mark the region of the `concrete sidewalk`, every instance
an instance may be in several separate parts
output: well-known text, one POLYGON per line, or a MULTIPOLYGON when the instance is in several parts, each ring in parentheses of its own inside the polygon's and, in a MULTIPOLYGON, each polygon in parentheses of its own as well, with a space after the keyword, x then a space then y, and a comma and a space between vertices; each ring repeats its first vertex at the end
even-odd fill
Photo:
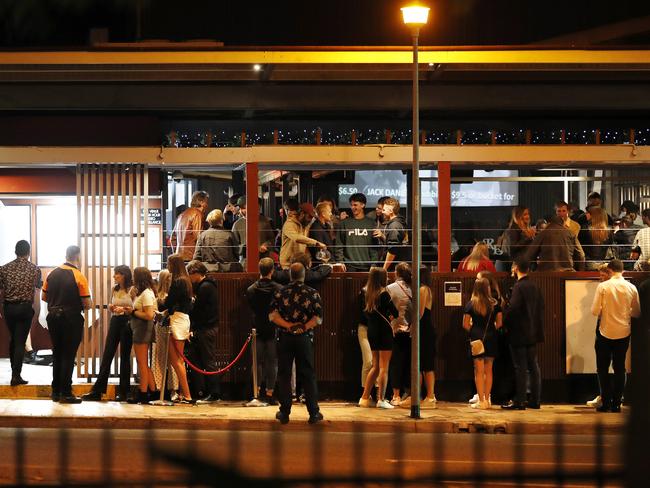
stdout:
MULTIPOLYGON (((276 407, 247 407, 241 402, 221 402, 216 404, 195 406, 189 405, 160 406, 132 405, 110 401, 90 402, 74 405, 59 404, 45 399, 2 399, 0 403, 0 427, 49 428, 99 428, 132 429, 152 428, 161 429, 210 429, 269 430, 278 428, 292 430, 307 430, 315 428, 307 423, 308 416, 304 405, 294 404, 289 425, 281 426, 275 419, 276 407)), ((622 433, 627 416, 627 408, 620 414, 600 414, 591 408, 572 405, 543 405, 541 410, 505 411, 497 407, 487 410, 473 410, 465 404, 439 402, 436 409, 422 409, 420 420, 410 419, 410 408, 396 408, 392 410, 382 410, 375 408, 359 408, 355 404, 339 402, 323 402, 320 407, 325 419, 321 424, 324 430, 335 432, 363 431, 370 432, 391 432, 395 431, 452 433, 463 432, 511 433, 522 432, 530 434, 554 433, 560 423, 565 434, 593 434, 600 423, 604 434, 622 433)))

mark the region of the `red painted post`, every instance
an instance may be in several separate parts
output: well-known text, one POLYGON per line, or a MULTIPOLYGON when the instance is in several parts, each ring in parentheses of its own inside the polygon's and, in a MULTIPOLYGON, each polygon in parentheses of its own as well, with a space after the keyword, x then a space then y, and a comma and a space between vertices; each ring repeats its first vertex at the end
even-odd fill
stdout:
POLYGON ((451 187, 450 162, 438 162, 438 272, 451 272, 451 187))
POLYGON ((258 272, 259 250, 259 223, 258 184, 258 163, 246 163, 245 177, 246 179, 246 252, 246 271, 251 272, 258 272))

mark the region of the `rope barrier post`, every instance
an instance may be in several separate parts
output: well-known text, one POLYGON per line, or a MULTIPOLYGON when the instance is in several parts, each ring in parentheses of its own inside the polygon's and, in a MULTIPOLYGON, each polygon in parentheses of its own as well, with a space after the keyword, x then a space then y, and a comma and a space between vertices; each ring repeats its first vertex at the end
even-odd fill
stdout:
POLYGON ((253 328, 251 333, 252 343, 251 349, 252 353, 252 363, 253 385, 253 399, 245 405, 251 407, 261 407, 268 406, 268 404, 259 400, 258 397, 258 379, 257 375, 258 371, 257 356, 257 335, 256 330, 257 329, 253 328))
POLYGON ((165 327, 166 331, 166 338, 164 352, 164 357, 163 366, 164 364, 162 383, 160 391, 160 399, 148 402, 150 405, 159 406, 172 406, 175 404, 172 402, 164 399, 164 395, 166 387, 168 370, 169 343, 171 334, 171 327, 165 327))

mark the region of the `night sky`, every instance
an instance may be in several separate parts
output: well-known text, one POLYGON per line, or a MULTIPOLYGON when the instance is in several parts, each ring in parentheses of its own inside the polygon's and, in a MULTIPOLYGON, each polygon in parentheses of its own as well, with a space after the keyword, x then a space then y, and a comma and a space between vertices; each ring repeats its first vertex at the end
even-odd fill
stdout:
MULTIPOLYGON (((110 42, 132 42, 138 40, 138 18, 136 5, 140 3, 139 39, 165 39, 175 41, 201 39, 221 41, 229 45, 406 45, 411 42, 401 21, 399 7, 407 3, 397 0, 344 0, 252 2, 227 0, 95 0, 0 0, 0 41, 3 47, 15 48, 45 46, 78 47, 87 45, 89 29, 93 27, 108 28, 110 42)), ((422 2, 432 8, 432 22, 421 32, 421 43, 431 45, 480 45, 525 44, 618 21, 650 15, 650 0, 563 0, 432 0, 422 2)), ((615 44, 650 45, 650 32, 615 41, 615 44)))

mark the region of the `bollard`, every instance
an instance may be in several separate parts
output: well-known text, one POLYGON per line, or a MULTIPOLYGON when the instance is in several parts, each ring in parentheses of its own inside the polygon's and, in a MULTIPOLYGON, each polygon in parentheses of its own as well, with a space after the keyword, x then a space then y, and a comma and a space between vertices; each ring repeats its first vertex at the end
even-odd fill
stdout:
POLYGON ((163 363, 164 365, 162 383, 160 391, 160 398, 161 399, 149 402, 150 405, 161 406, 172 406, 175 404, 172 402, 164 399, 164 395, 166 387, 168 368, 169 344, 171 333, 171 327, 165 327, 166 331, 166 338, 164 352, 164 359, 163 363))
POLYGON ((263 407, 268 406, 268 404, 259 400, 258 397, 258 381, 257 374, 258 370, 257 357, 257 347, 256 340, 257 336, 255 327, 251 330, 252 341, 251 339, 252 345, 251 344, 252 357, 253 391, 253 399, 245 405, 251 407, 263 407))

